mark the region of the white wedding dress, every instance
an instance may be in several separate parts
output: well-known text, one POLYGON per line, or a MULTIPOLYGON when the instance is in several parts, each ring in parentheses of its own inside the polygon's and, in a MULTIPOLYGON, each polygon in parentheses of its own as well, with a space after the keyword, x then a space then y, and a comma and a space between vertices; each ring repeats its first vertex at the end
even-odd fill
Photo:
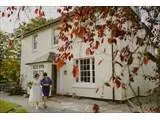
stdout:
POLYGON ((32 87, 30 91, 29 102, 33 103, 42 101, 42 90, 40 84, 40 80, 34 80, 33 83, 32 87))

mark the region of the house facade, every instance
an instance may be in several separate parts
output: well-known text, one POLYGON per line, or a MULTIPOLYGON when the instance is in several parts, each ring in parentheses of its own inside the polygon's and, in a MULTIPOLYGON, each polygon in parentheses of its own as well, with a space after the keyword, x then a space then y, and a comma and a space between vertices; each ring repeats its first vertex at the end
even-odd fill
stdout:
MULTIPOLYGON (((87 48, 86 44, 83 43, 79 40, 73 44, 73 48, 74 58, 70 61, 66 61, 64 66, 59 70, 57 70, 55 63, 53 60, 58 52, 57 49, 60 43, 58 39, 58 33, 57 29, 59 22, 59 18, 51 22, 39 27, 39 28, 35 29, 29 33, 22 39, 21 60, 21 75, 22 87, 27 90, 27 82, 33 79, 33 75, 38 72, 42 76, 43 72, 47 72, 49 77, 51 77, 53 81, 52 92, 53 94, 70 95, 76 94, 78 96, 105 99, 112 99, 119 100, 123 100, 128 99, 135 96, 132 90, 129 86, 125 89, 121 88, 112 88, 103 84, 109 80, 112 74, 112 50, 111 45, 107 44, 102 45, 96 52, 95 54, 90 56, 86 55, 85 48, 87 48), (75 80, 72 74, 73 66, 74 64, 78 64, 80 72, 78 80, 75 80), (101 54, 104 49, 105 47, 105 54, 101 54), (100 60, 103 62, 99 65, 100 60)), ((143 75, 144 72, 151 75, 154 67, 153 63, 150 64, 143 66, 143 70, 139 70, 138 74, 135 78, 134 82, 132 83, 132 87, 137 95, 141 95, 143 96, 149 94, 146 92, 155 87, 154 83, 150 81, 144 80, 143 75)), ((124 76, 122 79, 124 83, 129 84, 128 75, 127 70, 124 71, 124 76)), ((115 66, 116 73, 121 74, 121 66, 115 66)), ((118 46, 122 47, 126 44, 119 41, 118 46)), ((134 50, 134 46, 133 43, 131 44, 134 50)), ((136 62, 135 65, 139 65, 136 62)), ((139 33, 142 34, 142 32, 139 33)))

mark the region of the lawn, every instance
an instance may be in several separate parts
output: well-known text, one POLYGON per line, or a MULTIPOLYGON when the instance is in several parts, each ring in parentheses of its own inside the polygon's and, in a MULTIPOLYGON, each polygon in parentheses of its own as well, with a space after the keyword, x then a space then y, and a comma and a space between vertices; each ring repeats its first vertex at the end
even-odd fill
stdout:
POLYGON ((27 113, 27 111, 23 108, 21 107, 23 106, 17 105, 17 104, 2 100, 0 100, 0 113, 10 113, 8 112, 15 113, 27 113))

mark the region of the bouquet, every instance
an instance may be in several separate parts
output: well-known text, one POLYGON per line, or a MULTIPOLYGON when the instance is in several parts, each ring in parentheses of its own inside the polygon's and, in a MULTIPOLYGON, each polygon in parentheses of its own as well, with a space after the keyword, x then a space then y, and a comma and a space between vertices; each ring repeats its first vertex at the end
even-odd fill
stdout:
POLYGON ((27 85, 29 88, 30 90, 33 84, 33 82, 32 81, 28 81, 27 85))

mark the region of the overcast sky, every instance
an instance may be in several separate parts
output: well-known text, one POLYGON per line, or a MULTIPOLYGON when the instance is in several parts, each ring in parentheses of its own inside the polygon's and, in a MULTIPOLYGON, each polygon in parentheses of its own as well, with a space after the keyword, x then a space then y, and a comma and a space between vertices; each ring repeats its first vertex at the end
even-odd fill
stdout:
MULTIPOLYGON (((8 32, 10 32, 10 33, 14 31, 12 30, 16 28, 20 25, 18 24, 21 23, 25 21, 26 22, 30 19, 34 17, 35 17, 35 15, 34 11, 36 7, 30 6, 26 11, 26 13, 22 13, 20 17, 20 21, 16 21, 17 15, 15 15, 9 19, 10 18, 0 18, 0 30, 8 32)), ((50 7, 52 6, 43 6, 43 10, 45 11, 45 16, 47 19, 56 18, 61 14, 57 13, 57 8, 59 7, 55 6, 50 7)), ((142 12, 141 14, 141 18, 143 22, 144 17, 145 19, 146 14, 142 12)), ((5 11, 3 10, 7 7, 0 6, 0 11, 5 11)), ((132 7, 133 9, 135 8, 133 7, 132 7)))
MULTIPOLYGON (((20 18, 20 22, 18 19, 18 21, 16 21, 16 16, 11 17, 10 19, 6 18, 0 18, 0 30, 8 32, 13 32, 13 29, 17 28, 19 24, 19 23, 24 21, 28 21, 30 17, 31 18, 35 17, 34 10, 35 7, 29 7, 31 8, 27 9, 26 13, 21 14, 20 18)), ((57 7, 53 6, 54 7, 46 6, 48 7, 43 7, 44 11, 45 11, 45 15, 47 19, 54 18, 58 17, 59 15, 57 12, 57 7)), ((3 10, 7 7, 0 6, 0 11, 5 11, 3 10)))

